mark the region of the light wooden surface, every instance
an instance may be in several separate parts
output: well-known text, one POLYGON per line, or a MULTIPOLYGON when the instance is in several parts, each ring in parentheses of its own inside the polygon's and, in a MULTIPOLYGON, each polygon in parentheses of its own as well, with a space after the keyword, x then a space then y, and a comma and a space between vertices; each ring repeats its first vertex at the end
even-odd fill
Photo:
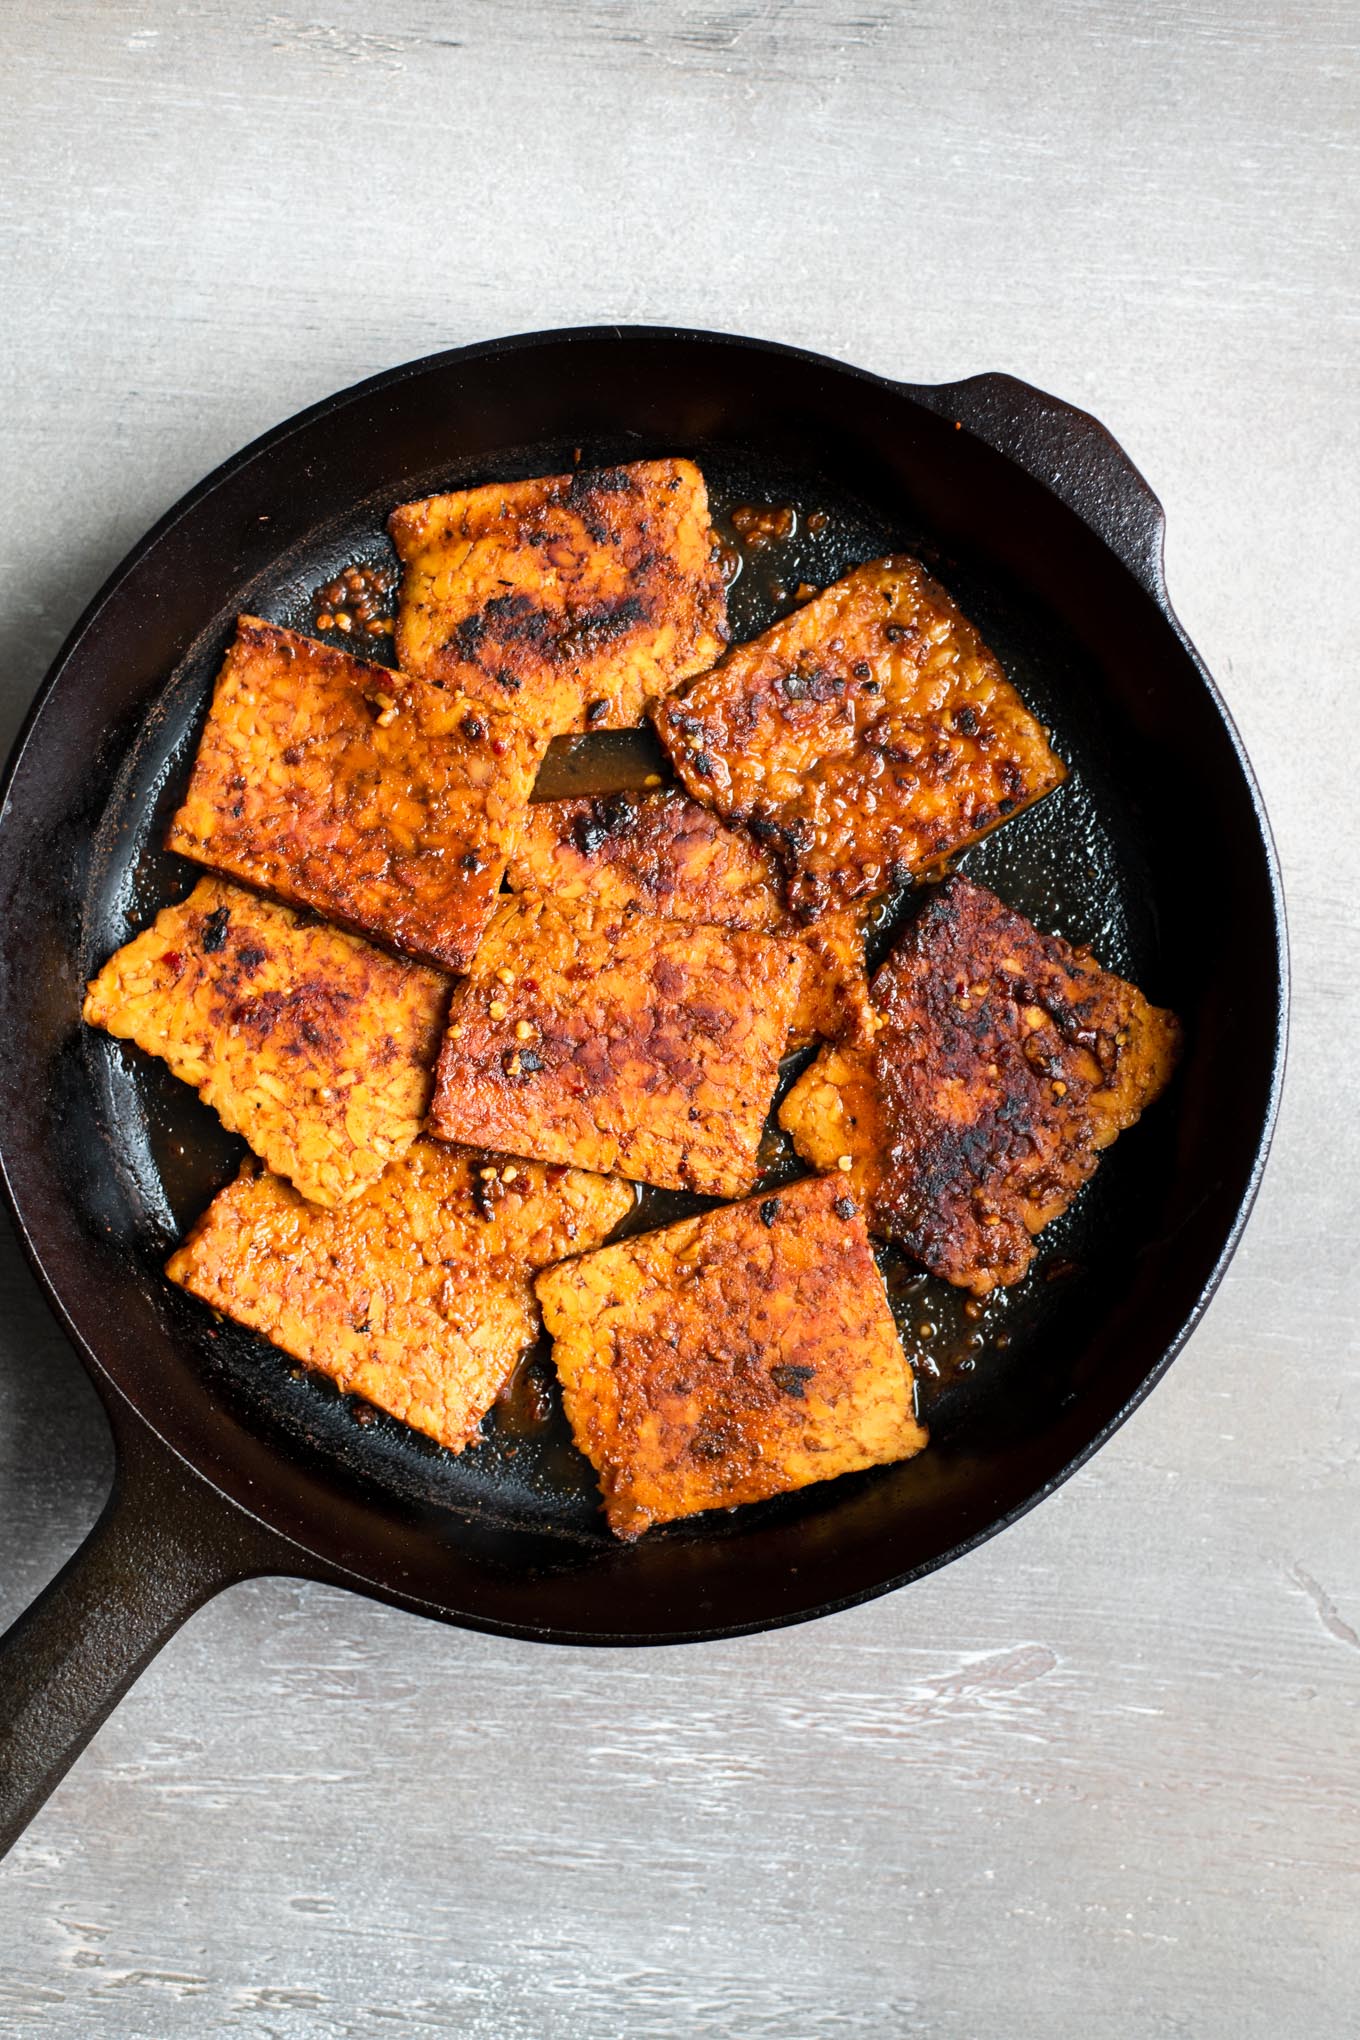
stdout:
MULTIPOLYGON (((130 543, 200 473, 295 407, 398 359, 502 331, 605 319, 690 322, 781 337, 919 380, 1003 367, 1095 409, 1131 450, 1167 503, 1172 594, 1226 691, 1263 778, 1286 868, 1297 979, 1291 1071, 1277 1150, 1246 1244, 1208 1320, 1157 1394, 1087 1471, 1017 1529, 921 1587, 824 1624, 729 1646, 623 1655, 549 1651, 449 1631, 334 1593, 269 1582, 232 1592, 197 1617, 149 1671, 0 1871, 0 2031, 69 2036, 465 2034, 487 2040, 716 2035, 979 2039, 1353 2034, 1360 1997, 1357 1135, 1356 686, 1356 15, 1342 0, 874 5, 873 0, 418 4, 60 5, 14 0, 6 12, 0 321, 0 708, 7 737, 79 607, 130 543)), ((9 1619, 58 1567, 98 1510, 110 1458, 93 1396, 8 1242, 0 1250, 0 1618, 9 1619)))

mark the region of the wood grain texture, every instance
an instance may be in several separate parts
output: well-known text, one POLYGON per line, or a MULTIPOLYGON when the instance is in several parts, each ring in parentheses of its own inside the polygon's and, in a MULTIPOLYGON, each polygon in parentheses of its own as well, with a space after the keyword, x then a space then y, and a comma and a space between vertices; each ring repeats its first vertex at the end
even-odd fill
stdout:
MULTIPOLYGON (((1079 1478, 1007 1536, 912 1591, 809 1629, 669 1654, 550 1651, 442 1630, 350 1597, 273 1581, 236 1590, 198 1615, 137 1686, 0 1871, 0 2030, 84 2040, 452 2034, 487 2040, 601 2040, 601 2036, 992 2040, 1349 2035, 1357 2003, 1360 1365, 1357 830, 1350 747, 1337 739, 1355 682, 1356 30, 1342 0, 873 5, 871 0, 594 0, 592 4, 339 0, 77 6, 13 0, 1 121, 0 735, 9 735, 77 611, 130 543, 201 472, 298 405, 401 358, 506 330, 607 319, 691 322, 773 335, 919 380, 1003 367, 1093 408, 1125 442, 1168 506, 1170 584, 1260 767, 1287 871, 1297 983, 1292 1061, 1277 1152, 1244 1247, 1213 1311, 1155 1397, 1079 1478)), ((0 1250, 0 1619, 17 1614, 94 1519, 110 1461, 96 1401, 9 1245, 0 1250)))

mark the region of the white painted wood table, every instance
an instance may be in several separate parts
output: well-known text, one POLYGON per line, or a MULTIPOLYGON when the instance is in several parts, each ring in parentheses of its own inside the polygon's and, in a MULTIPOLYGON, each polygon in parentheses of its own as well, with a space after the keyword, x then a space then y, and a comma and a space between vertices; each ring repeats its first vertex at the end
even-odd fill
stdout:
MULTIPOLYGON (((58 2036, 467 2034, 497 2040, 662 2036, 1344 2036, 1360 2024, 1357 1149, 1356 660, 1356 15, 1340 0, 876 6, 875 0, 417 4, 417 0, 101 5, 10 0, 3 102, 0 711, 8 738, 71 620, 126 546, 200 473, 298 406, 395 360, 500 331, 606 319, 693 323, 781 337, 918 380, 1004 367, 1095 410, 1166 500, 1172 595, 1228 695, 1264 781, 1286 868, 1297 979, 1291 1069, 1277 1149, 1246 1243, 1212 1312, 1160 1390, 1086 1472, 1008 1535, 915 1589, 822 1624, 727 1646, 622 1655, 543 1650, 442 1629, 340 1594, 269 1581, 231 1592, 194 1619, 143 1678, 0 1870, 0 2031, 58 2036)), ((0 1619, 16 1615, 88 1528, 109 1479, 109 1449, 94 1398, 8 1241, 0 1254, 0 1619)))

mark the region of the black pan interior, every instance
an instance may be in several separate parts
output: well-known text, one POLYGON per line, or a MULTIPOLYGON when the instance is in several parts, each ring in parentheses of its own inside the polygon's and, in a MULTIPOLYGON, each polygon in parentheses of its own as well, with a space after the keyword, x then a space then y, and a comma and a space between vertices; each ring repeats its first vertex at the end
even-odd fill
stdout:
MULTIPOLYGON (((221 546, 256 554, 224 577, 160 671, 141 671, 119 716, 105 697, 91 701, 81 800, 55 819, 46 932, 60 962, 42 1056, 53 1182, 78 1233, 85 1318, 111 1326, 102 1355, 133 1338, 167 1370, 142 1372, 137 1400, 173 1427, 170 1392, 213 1414, 214 1454, 305 1481, 304 1515, 333 1554, 397 1595, 437 1599, 466 1618, 575 1634, 688 1633, 780 1618, 862 1592, 877 1549, 882 1581, 934 1561, 1037 1493, 1141 1387, 1206 1286, 1248 1155, 1215 1150, 1225 1091, 1213 1077, 1222 941, 1252 911, 1250 878, 1220 822, 1241 796, 1221 729, 1185 652, 1142 595, 1051 500, 1048 516, 1067 557, 1026 574, 1023 546, 995 544, 997 505, 963 505, 881 442, 869 459, 826 418, 763 432, 750 404, 707 421, 678 415, 672 429, 590 430, 578 412, 563 431, 464 450, 431 389, 428 463, 394 462, 380 487, 311 486, 314 509, 282 543, 222 529, 221 546), (822 585, 856 562, 898 548, 923 556, 980 627, 1070 767, 1065 787, 955 861, 1045 927, 1083 944, 1188 1021, 1187 1062, 1171 1093, 1114 1149, 1070 1213, 1048 1231, 1031 1277, 967 1317, 963 1297, 886 1250, 881 1259, 933 1439, 921 1460, 657 1533, 622 1554, 603 1531, 591 1470, 573 1449, 543 1354, 534 1355, 486 1426, 483 1444, 455 1457, 333 1388, 170 1288, 159 1270, 245 1151, 160 1063, 75 1022, 79 984, 199 874, 159 846, 185 780, 215 672, 238 609, 315 631, 319 590, 347 564, 393 565, 383 521, 396 500, 436 489, 648 455, 684 452, 702 464, 720 525, 744 555, 730 601, 735 636, 751 636, 792 605, 799 582, 822 585), (761 551, 742 546, 730 512, 749 502, 794 506, 795 536, 761 551), (378 1523, 386 1564, 360 1557, 352 1526, 378 1523), (1101 616, 1100 581, 1119 590, 1124 613, 1101 616), (391 1570, 410 1533, 424 1557, 391 1570), (838 1538, 860 1563, 837 1567, 838 1538)), ((644 742, 589 737, 554 749, 539 794, 635 784, 657 761, 644 742)), ((919 889, 885 904, 874 938, 881 955, 920 903, 919 889)), ((645 1191, 630 1227, 663 1222, 696 1202, 645 1191)), ((1269 930, 1258 929, 1249 1005, 1268 997, 1269 930)), ((794 1156, 772 1131, 768 1181, 800 1173, 794 1156)))

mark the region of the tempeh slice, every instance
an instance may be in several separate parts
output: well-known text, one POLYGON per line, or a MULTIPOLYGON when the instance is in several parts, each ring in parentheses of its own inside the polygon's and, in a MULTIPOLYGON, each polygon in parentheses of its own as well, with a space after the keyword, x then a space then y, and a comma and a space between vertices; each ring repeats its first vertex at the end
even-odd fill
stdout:
POLYGON ((1059 938, 1043 934, 984 888, 956 875, 938 887, 873 981, 871 994, 878 1021, 870 1044, 827 1051, 785 1098, 779 1119, 806 1160, 819 1169, 837 1168, 867 1198, 871 1230, 896 1241, 934 1273, 979 1295, 1022 1279, 1035 1254, 1034 1236, 1069 1205, 1107 1148, 1165 1088, 1174 1068, 1181 1034, 1174 1015, 1149 1004, 1141 992, 1059 938))
POLYGON ((797 996, 803 958, 797 944, 762 934, 612 914, 582 902, 568 908, 526 894, 507 899, 497 910, 469 977, 454 993, 431 1114, 431 1128, 444 1138, 608 1172, 667 1187, 717 1195, 742 1194, 757 1181, 759 1144, 797 996))
POLYGON ((476 702, 254 618, 243 616, 219 676, 186 798, 170 828, 167 847, 410 955, 457 971, 467 968, 491 911, 545 746, 513 719, 476 702))
POLYGON ((1066 771, 989 648, 946 593, 913 558, 897 555, 861 566, 755 640, 734 648, 714 669, 653 711, 657 728, 688 791, 729 820, 746 823, 768 844, 783 866, 789 908, 807 920, 900 885, 1058 785, 1066 771))
POLYGON ((588 1255, 538 1277, 537 1286, 573 1433, 599 1475, 609 1525, 620 1537, 633 1538, 653 1524, 768 1497, 856 1470, 912 1456, 927 1442, 914 1413, 914 1386, 860 1211, 836 1181, 814 1177, 765 1197, 712 1211, 588 1255))
POLYGON ((666 459, 477 487, 403 505, 392 514, 389 528, 403 564, 396 642, 402 668, 512 711, 540 735, 636 725, 646 705, 711 664, 727 644, 726 603, 702 474, 689 460, 666 459))
POLYGON ((169 1278, 289 1354, 455 1452, 476 1439, 480 1422, 539 1328, 531 1281, 534 1269, 599 1244, 634 1204, 627 1185, 584 1173, 467 1154, 422 1138, 359 1198, 334 1211, 310 1204, 280 1178, 249 1165, 216 1199, 166 1267, 169 1278))
POLYGON ((542 801, 528 809, 507 868, 507 883, 514 892, 534 891, 561 904, 589 900, 604 909, 781 934, 800 941, 805 958, 801 992, 791 1025, 789 1049, 859 1030, 868 1011, 863 936, 853 910, 828 915, 812 929, 802 930, 783 905, 777 864, 753 839, 677 789, 542 801))
POLYGON ((436 970, 388 956, 359 939, 219 880, 204 879, 184 902, 161 911, 153 925, 115 954, 87 990, 84 1019, 166 1061, 268 1165, 316 1203, 333 1206, 355 1197, 410 1146, 422 1126, 448 993, 448 979, 436 970))

